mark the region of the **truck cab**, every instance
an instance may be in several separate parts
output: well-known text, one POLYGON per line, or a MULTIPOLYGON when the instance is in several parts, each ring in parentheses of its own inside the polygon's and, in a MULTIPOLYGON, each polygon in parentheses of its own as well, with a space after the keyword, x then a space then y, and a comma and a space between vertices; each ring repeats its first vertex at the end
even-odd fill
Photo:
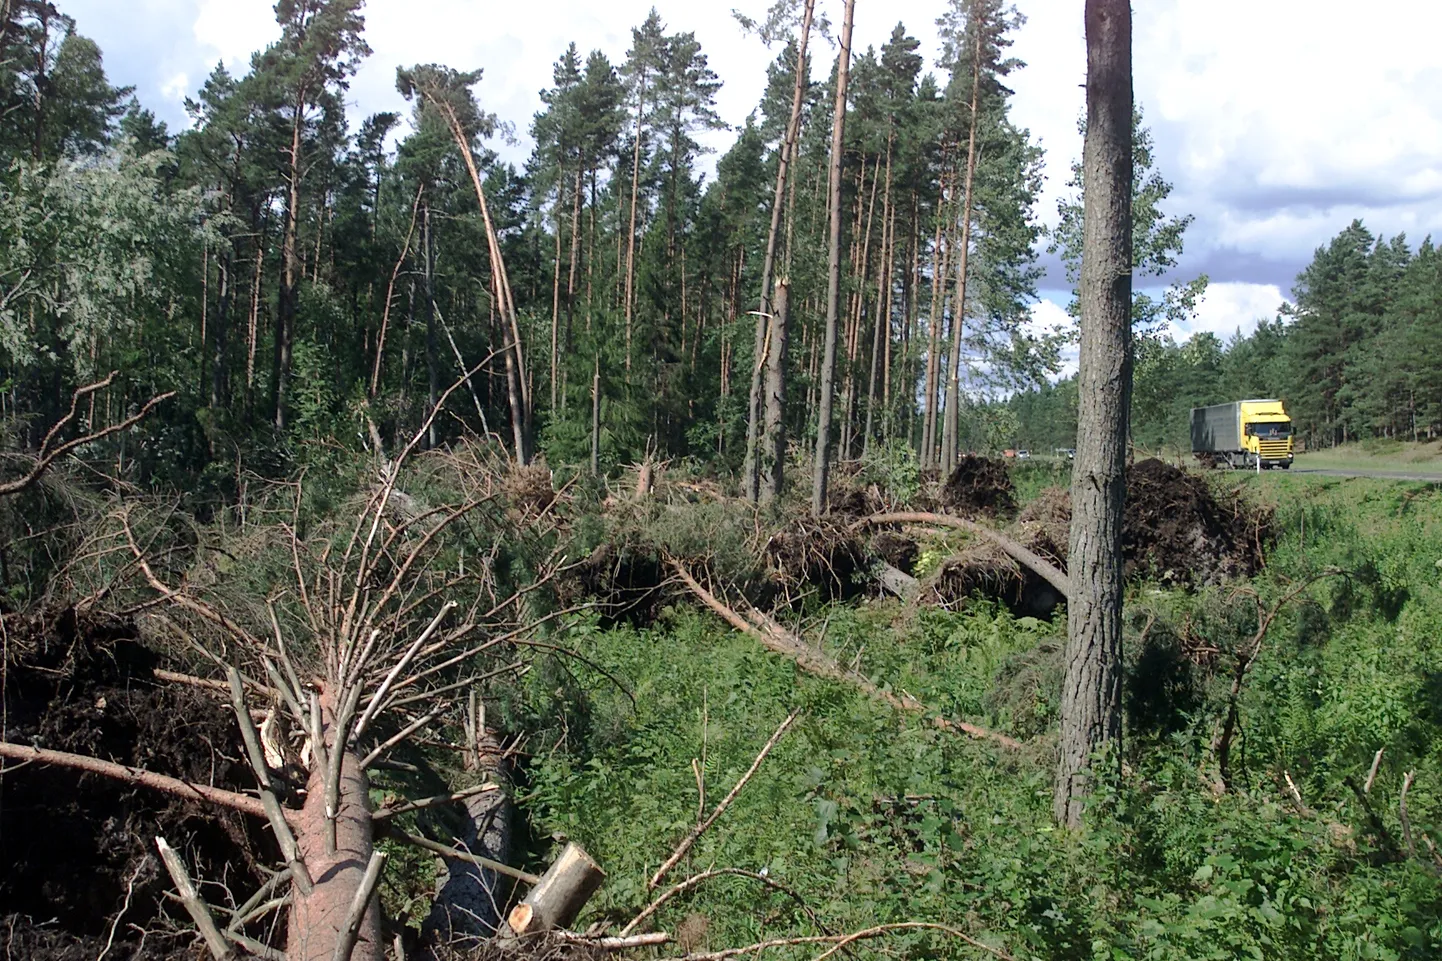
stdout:
POLYGON ((1259 460, 1262 468, 1278 467, 1288 470, 1293 460, 1292 423, 1279 400, 1249 400, 1240 403, 1243 448, 1254 466, 1259 460))

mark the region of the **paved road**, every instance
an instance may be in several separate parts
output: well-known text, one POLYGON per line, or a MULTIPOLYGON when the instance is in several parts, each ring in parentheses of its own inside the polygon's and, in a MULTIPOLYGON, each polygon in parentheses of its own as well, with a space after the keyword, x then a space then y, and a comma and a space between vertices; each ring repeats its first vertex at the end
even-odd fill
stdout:
POLYGON ((1290 469, 1290 473, 1320 476, 1343 477, 1359 477, 1435 483, 1442 484, 1442 472, 1436 472, 1381 469, 1315 468, 1303 467, 1299 462, 1290 469))

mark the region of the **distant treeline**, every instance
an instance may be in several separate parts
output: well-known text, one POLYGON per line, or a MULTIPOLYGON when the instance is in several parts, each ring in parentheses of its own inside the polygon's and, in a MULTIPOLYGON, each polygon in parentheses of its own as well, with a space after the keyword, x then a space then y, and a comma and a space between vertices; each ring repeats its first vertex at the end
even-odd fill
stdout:
MULTIPOLYGON (((1428 238, 1413 252, 1402 235, 1389 239, 1374 235, 1357 220, 1318 250, 1293 287, 1294 304, 1247 336, 1223 341, 1211 333, 1200 333, 1181 344, 1169 338, 1138 338, 1132 416, 1133 443, 1143 448, 1185 447, 1188 442, 1188 411, 1192 407, 1254 397, 1282 397, 1295 422, 1300 441, 1314 447, 1370 438, 1434 439, 1442 428, 1442 254, 1428 238)), ((1018 445, 1037 449, 1074 446, 1076 419, 1075 378, 1013 395, 992 417, 1012 423, 1018 445)))

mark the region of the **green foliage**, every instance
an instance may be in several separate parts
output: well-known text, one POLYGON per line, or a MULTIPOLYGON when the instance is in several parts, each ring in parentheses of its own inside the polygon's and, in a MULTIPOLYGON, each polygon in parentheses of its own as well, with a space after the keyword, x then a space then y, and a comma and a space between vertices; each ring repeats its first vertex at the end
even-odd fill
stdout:
MULTIPOLYGON (((1442 889, 1434 872, 1384 842, 1345 779, 1362 782, 1377 747, 1387 748, 1372 800, 1393 844, 1401 843, 1395 803, 1403 772, 1413 771, 1412 828, 1435 837, 1442 820, 1442 721, 1429 671, 1442 622, 1442 494, 1368 481, 1326 482, 1282 476, 1259 492, 1279 501, 1285 531, 1255 589, 1268 609, 1303 578, 1335 566, 1362 573, 1321 582, 1278 614, 1242 693, 1243 759, 1234 793, 1215 793, 1211 740, 1225 710, 1234 652, 1257 630, 1256 606, 1243 593, 1218 591, 1192 596, 1134 588, 1128 634, 1126 768, 1098 785, 1082 835, 1058 834, 1051 821, 1049 749, 1060 686, 1060 627, 977 605, 959 613, 925 610, 909 615, 890 603, 831 608, 798 625, 878 684, 909 692, 947 713, 1036 741, 1018 755, 901 718, 850 689, 806 676, 702 612, 675 611, 648 630, 584 628, 574 643, 633 690, 636 706, 600 678, 564 696, 533 692, 575 721, 558 749, 533 760, 528 812, 542 829, 577 839, 605 862, 611 875, 590 916, 627 915, 649 899, 644 880, 698 817, 693 757, 702 765, 708 807, 735 782, 781 717, 797 706, 805 712, 727 814, 697 843, 688 870, 716 866, 761 870, 800 893, 816 916, 740 878, 718 879, 663 909, 656 925, 668 931, 695 914, 707 919, 706 947, 734 946, 764 937, 922 918, 954 923, 1021 958, 1426 958, 1442 949, 1442 889), (1290 802, 1282 771, 1295 779, 1307 809, 1290 802)), ((971 956, 944 940, 892 941, 895 949, 929 957, 971 956)))

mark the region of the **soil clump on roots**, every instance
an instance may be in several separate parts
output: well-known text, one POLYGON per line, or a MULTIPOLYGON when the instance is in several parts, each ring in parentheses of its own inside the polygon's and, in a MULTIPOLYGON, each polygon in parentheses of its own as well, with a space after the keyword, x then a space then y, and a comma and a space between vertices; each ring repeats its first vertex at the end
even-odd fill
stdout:
MULTIPOLYGON (((1264 552, 1274 536, 1272 511, 1247 502, 1238 490, 1216 494, 1205 479, 1153 458, 1136 463, 1127 470, 1127 497, 1123 527, 1123 548, 1126 575, 1189 589, 1255 576, 1264 565, 1264 552)), ((993 545, 985 542, 971 545, 945 562, 925 586, 923 597, 945 607, 961 607, 972 595, 994 599, 1018 615, 1047 616, 1064 600, 1052 586, 993 545)), ((1047 489, 1025 507, 1006 531, 1015 541, 1065 571, 1067 563, 1071 516, 1070 494, 1058 488, 1047 489)))
MULTIPOLYGON (((168 908, 164 895, 173 887, 153 848, 157 834, 184 848, 184 856, 198 876, 221 881, 235 891, 250 891, 266 878, 257 863, 274 860, 278 853, 258 822, 238 813, 64 768, 7 760, 0 788, 0 904, 0 936, 10 956, 45 959, 96 958, 110 941, 109 959, 192 957, 194 937, 178 908, 168 908)), ((240 752, 234 716, 215 693, 154 678, 163 658, 140 642, 132 623, 82 616, 68 609, 8 619, 9 642, 5 670, 6 741, 96 757, 199 783, 241 791, 254 785, 240 752)), ((206 891, 213 904, 228 906, 222 891, 206 891)))
POLYGON ((956 467, 942 487, 940 497, 943 507, 950 513, 968 517, 984 515, 996 518, 1008 518, 1014 516, 1017 508, 1015 489, 1005 462, 967 453, 961 456, 956 467))
POLYGON ((1159 581, 1193 588, 1256 575, 1264 564, 1264 549, 1272 537, 1273 518, 1270 511, 1247 503, 1236 490, 1218 499, 1205 480, 1154 458, 1138 462, 1127 470, 1127 495, 1123 541, 1128 576, 1150 577, 1159 581))

